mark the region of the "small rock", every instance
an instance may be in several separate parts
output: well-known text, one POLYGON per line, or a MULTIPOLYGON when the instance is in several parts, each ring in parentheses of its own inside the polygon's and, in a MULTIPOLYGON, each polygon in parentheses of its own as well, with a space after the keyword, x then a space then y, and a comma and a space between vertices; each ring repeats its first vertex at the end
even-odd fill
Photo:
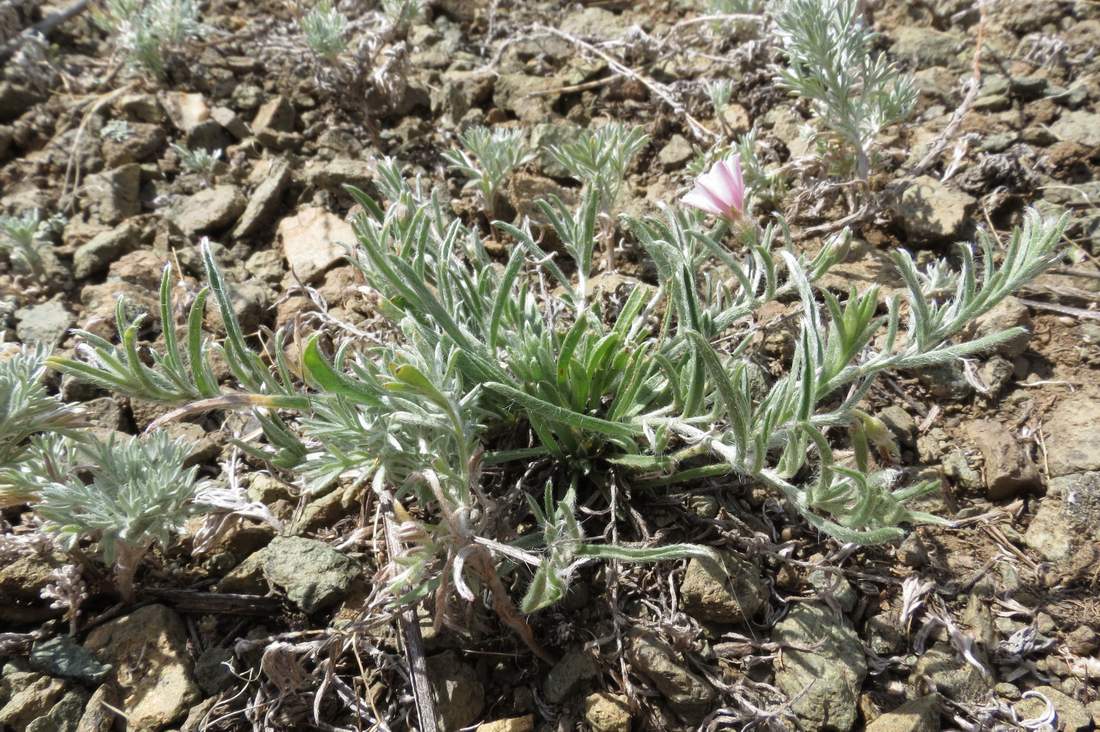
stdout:
POLYGON ((263 102, 264 94, 264 90, 260 87, 254 84, 245 83, 235 86, 231 95, 232 106, 236 109, 242 111, 249 111, 257 109, 263 102))
POLYGON ((102 223, 111 226, 142 212, 139 196, 141 172, 141 166, 136 163, 129 163, 108 171, 89 176, 84 187, 88 211, 102 223))
POLYGON ((63 681, 43 675, 26 673, 19 674, 17 679, 6 675, 1 682, 10 696, 6 703, 0 709, 0 728, 6 729, 10 728, 25 729, 34 720, 47 714, 52 707, 60 701, 66 691, 63 681))
POLYGON ((238 218, 246 208, 246 202, 238 187, 231 185, 218 185, 195 193, 173 208, 169 216, 185 235, 191 236, 224 230, 238 218))
MULTIPOLYGON (((250 279, 241 282, 233 283, 229 289, 230 303, 234 314, 244 332, 253 332, 262 322, 272 297, 272 288, 250 279)), ((225 332, 225 325, 219 308, 207 309, 205 322, 211 330, 221 333, 225 332)))
POLYGON ((1098 649, 1100 649, 1100 636, 1090 627, 1086 625, 1081 625, 1066 635, 1065 641, 1067 649, 1073 654, 1081 656, 1088 656, 1094 653, 1098 649))
POLYGON ((449 651, 426 659, 428 675, 436 701, 437 711, 443 730, 457 730, 473 723, 481 714, 484 707, 484 688, 473 668, 459 660, 453 652, 449 651))
POLYGON ((954 449, 944 457, 942 463, 944 475, 953 480, 965 489, 970 490, 979 489, 982 485, 981 476, 970 464, 964 452, 959 449, 954 449))
POLYGON ((852 612, 858 600, 858 593, 855 588, 841 573, 822 569, 815 569, 810 573, 809 582, 817 594, 823 598, 830 597, 843 612, 852 612))
POLYGON ((723 567, 713 561, 697 558, 690 560, 680 588, 685 612, 701 621, 731 624, 743 622, 757 613, 763 605, 767 595, 757 567, 734 554, 722 552, 723 567))
POLYGON ((144 93, 132 93, 121 96, 116 103, 116 109, 130 120, 140 122, 159 125, 165 118, 165 111, 155 95, 144 93))
POLYGON ((1059 477, 1079 472, 1100 470, 1100 431, 1095 428, 1100 419, 1100 399, 1079 394, 1072 398, 1060 400, 1044 423, 1047 463, 1051 477, 1059 477))
POLYGON ((719 503, 715 496, 707 494, 693 493, 687 497, 686 506, 692 513, 701 518, 708 519, 713 519, 718 516, 720 509, 719 503))
POLYGON ((902 407, 895 405, 891 405, 879 412, 878 416, 897 438, 899 442, 907 446, 913 446, 915 437, 917 433, 917 425, 913 417, 902 407))
POLYGON ((53 573, 68 562, 63 554, 42 554, 31 552, 0 563, 0 626, 7 624, 17 625, 31 623, 38 623, 61 614, 60 610, 48 607, 50 603, 41 597, 42 590, 55 580, 53 573))
POLYGON ((34 643, 29 659, 32 668, 55 677, 74 680, 89 684, 97 684, 103 681, 112 670, 110 666, 99 662, 89 651, 80 645, 68 635, 62 635, 51 639, 34 643))
POLYGON ((245 263, 245 271, 255 279, 270 286, 278 285, 282 280, 286 271, 282 255, 274 249, 260 249, 252 253, 245 263))
POLYGON ((240 141, 250 137, 250 131, 248 127, 230 107, 218 106, 211 109, 211 118, 235 138, 240 141))
POLYGON ((267 557, 262 549, 251 554, 220 580, 217 585, 217 592, 240 594, 266 594, 269 586, 264 575, 264 564, 267 557))
MULTIPOLYGON (((1056 715, 1055 728, 1059 732, 1081 732, 1092 729, 1092 720, 1091 715, 1083 704, 1051 686, 1042 686, 1032 690, 1047 699, 1053 705, 1056 715)), ((1046 705, 1042 698, 1028 697, 1012 705, 1021 720, 1041 718, 1046 710, 1046 705)))
POLYGON ((599 671, 593 659, 581 649, 571 649, 551 670, 544 681, 544 693, 550 704, 561 704, 574 694, 583 683, 599 676, 599 671))
POLYGON ((974 391, 973 387, 965 377, 961 363, 957 362, 949 362, 919 369, 915 374, 920 383, 931 392, 936 399, 948 400, 953 402, 966 400, 974 391))
POLYGON ((917 240, 915 243, 942 241, 959 237, 970 210, 976 201, 967 193, 950 188, 935 178, 928 176, 921 176, 903 193, 900 212, 903 226, 909 236, 917 240))
POLYGON ((304 175, 307 186, 315 189, 338 190, 347 184, 368 192, 372 187, 376 171, 375 166, 366 161, 347 158, 336 158, 329 161, 314 160, 307 164, 304 175))
POLYGON ((298 138, 294 133, 296 114, 294 108, 284 96, 276 96, 258 109, 252 124, 252 131, 260 143, 269 148, 282 150, 292 147, 298 138))
POLYGON ((777 661, 776 686, 792 700, 791 709, 808 728, 848 731, 856 722, 860 687, 867 673, 867 668, 862 643, 846 619, 820 603, 802 603, 797 605, 774 627, 772 639, 784 646, 781 663, 777 661), (811 647, 815 650, 798 650, 811 647))
POLYGON ((76 249, 73 255, 73 276, 79 280, 101 273, 118 257, 140 244, 141 231, 137 225, 130 221, 126 221, 115 228, 97 235, 76 249))
POLYGON ((1038 488, 1041 483, 1039 473, 1028 452, 1001 423, 990 420, 979 420, 967 424, 965 430, 968 437, 979 448, 984 460, 984 468, 988 497, 992 500, 1003 500, 1038 488))
POLYGON ((866 727, 866 732, 935 732, 940 729, 940 721, 939 703, 935 695, 927 695, 907 702, 895 709, 880 716, 866 727))
POLYGON ((0 123, 6 123, 16 120, 34 105, 43 100, 42 95, 26 87, 16 85, 5 81, 0 83, 0 123))
POLYGON ((1078 551, 1090 542, 1100 541, 1100 471, 1092 471, 1053 478, 1049 483, 1047 492, 1030 524, 1024 536, 1025 543, 1049 561, 1058 562, 1077 559, 1088 561, 1089 552, 1078 551))
POLYGON ((363 496, 367 491, 367 486, 353 483, 337 488, 308 502, 302 510, 291 526, 291 534, 305 534, 317 531, 333 524, 341 517, 353 514, 361 504, 363 496))
POLYGON ((191 660, 187 648, 187 632, 180 617, 172 610, 162 605, 148 605, 128 615, 95 628, 86 639, 85 647, 97 655, 99 659, 115 666, 113 678, 122 691, 121 708, 134 729, 159 730, 181 717, 202 695, 191 674, 191 660))
POLYGON ((20 341, 26 344, 40 343, 52 346, 61 341, 76 320, 73 314, 67 310, 63 302, 58 299, 16 310, 16 332, 20 341))
POLYGON ((352 560, 320 541, 296 537, 277 537, 259 553, 263 554, 263 571, 266 578, 285 592, 288 598, 307 613, 312 613, 335 604, 344 597, 359 571, 352 560))
POLYGON ((594 732, 630 732, 631 723, 632 719, 627 701, 624 696, 611 694, 606 692, 597 692, 585 698, 585 720, 594 732))
POLYGON ((523 73, 502 73, 497 79, 494 86, 493 103, 497 108, 514 113, 521 121, 532 124, 542 123, 553 116, 552 108, 559 99, 561 94, 554 91, 569 83, 556 75, 530 76, 523 73))
POLYGON ((139 123, 130 123, 128 127, 128 133, 125 139, 119 140, 105 139, 101 148, 107 168, 113 168, 129 163, 144 162, 154 158, 164 147, 166 143, 166 137, 162 128, 158 125, 139 123))
POLYGON ((980 366, 977 374, 980 382, 984 384, 988 392, 988 399, 997 396, 1014 377, 1015 369, 1012 362, 1000 356, 992 356, 989 360, 980 366))
POLYGON ((276 159, 268 163, 267 174, 253 192, 243 213, 233 231, 233 237, 239 239, 258 233, 269 223, 278 211, 283 193, 291 179, 289 164, 285 159, 276 159))
POLYGON ((524 716, 498 720, 482 724, 476 728, 476 732, 534 732, 534 716, 530 714, 524 716))
POLYGON ((1039 508, 1029 525, 1024 537, 1026 545, 1035 551, 1048 561, 1059 562, 1069 558, 1079 544, 1077 533, 1066 517, 1067 512, 1062 502, 1052 498, 1047 498, 1039 503, 1039 508))
POLYGON ((110 684, 103 684, 97 688, 88 701, 76 728, 77 732, 112 732, 117 716, 111 707, 117 708, 118 704, 110 684))
POLYGON ((67 691, 58 702, 51 707, 45 714, 33 720, 26 728, 26 732, 78 732, 84 709, 89 697, 86 691, 77 689, 67 691))
POLYGON ((233 652, 229 648, 213 647, 202 652, 198 657, 195 664, 194 674, 197 682, 207 696, 214 696, 233 685, 237 679, 232 670, 231 665, 234 658, 233 652))
POLYGON ((721 112, 721 119, 724 121, 726 129, 732 134, 737 135, 747 133, 751 128, 751 118, 747 109, 742 105, 735 102, 731 102, 726 105, 721 112))
POLYGON ((666 170, 671 170, 679 168, 692 158, 693 154, 691 144, 681 135, 677 134, 672 136, 668 143, 662 148, 658 154, 658 160, 666 170))
POLYGON ((327 270, 344 259, 347 251, 342 244, 352 245, 356 240, 354 230, 345 220, 319 207, 302 208, 294 215, 283 219, 278 225, 278 237, 281 241, 284 255, 293 274, 305 284, 314 283, 327 270))
POLYGON ((892 48, 893 54, 900 59, 922 68, 936 66, 950 66, 956 57, 960 39, 952 34, 921 26, 899 26, 893 30, 894 42, 892 48))
POLYGON ((211 697, 204 700, 191 708, 182 724, 180 725, 179 732, 204 732, 208 727, 204 723, 212 719, 211 712, 216 705, 222 700, 218 697, 211 697))
POLYGON ((283 96, 279 95, 273 98, 259 108, 252 122, 253 133, 258 133, 262 131, 281 132, 293 132, 296 116, 293 105, 283 96))
POLYGON ((808 124, 797 111, 787 106, 777 106, 770 110, 764 117, 765 124, 770 124, 774 136, 782 142, 788 149, 792 158, 800 158, 811 154, 814 148, 814 144, 811 138, 811 129, 808 124))
POLYGON ((938 692, 960 703, 975 703, 981 700, 991 688, 992 682, 979 670, 971 664, 957 658, 953 649, 945 644, 937 644, 920 657, 910 677, 910 685, 919 688, 923 682, 928 682, 938 692))
POLYGON ((572 190, 560 185, 550 178, 521 172, 514 175, 508 185, 506 194, 509 204, 519 217, 527 217, 547 235, 556 239, 556 234, 550 227, 550 220, 538 205, 538 201, 548 201, 556 196, 568 206, 572 206, 576 200, 576 193, 572 190))
POLYGON ((1030 338, 1031 319, 1028 308, 1017 298, 1009 296, 995 307, 977 319, 973 326, 973 338, 977 339, 1019 327, 1028 330, 1012 339, 997 346, 996 352, 1010 359, 1020 356, 1027 348, 1030 338))
POLYGON ((1061 141, 1076 143, 1095 152, 1100 146, 1100 114, 1081 109, 1063 113, 1059 119, 1050 127, 1051 132, 1061 141))
POLYGON ((1095 725, 1100 727, 1100 699, 1089 702, 1086 706, 1086 709, 1091 715, 1095 725))
POLYGON ((717 699, 717 692, 706 680, 688 670, 686 662, 679 658, 673 649, 654 635, 647 632, 637 632, 631 639, 628 650, 628 657, 635 670, 645 676, 664 696, 672 710, 689 721, 700 721, 713 710, 717 699))
POLYGON ((186 134, 190 133, 200 125, 210 119, 210 110, 202 94, 173 91, 165 91, 160 96, 160 101, 170 120, 177 130, 186 134))
POLYGON ((896 612, 885 612, 868 618, 865 624, 865 635, 869 643, 870 649, 879 656, 892 656, 904 651, 906 639, 898 625, 896 612))
POLYGON ((128 283, 150 293, 157 291, 161 280, 165 259, 151 250, 142 248, 123 255, 111 263, 108 270, 108 281, 128 283))

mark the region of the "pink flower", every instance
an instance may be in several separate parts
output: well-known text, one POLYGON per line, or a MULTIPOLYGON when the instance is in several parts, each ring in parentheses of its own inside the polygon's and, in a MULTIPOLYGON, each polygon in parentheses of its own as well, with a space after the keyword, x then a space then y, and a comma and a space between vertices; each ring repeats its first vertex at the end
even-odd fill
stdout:
POLYGON ((693 189, 683 197, 682 202, 688 205, 718 216, 722 216, 732 221, 739 219, 744 212, 745 186, 739 156, 735 154, 718 162, 708 171, 697 178, 693 189))

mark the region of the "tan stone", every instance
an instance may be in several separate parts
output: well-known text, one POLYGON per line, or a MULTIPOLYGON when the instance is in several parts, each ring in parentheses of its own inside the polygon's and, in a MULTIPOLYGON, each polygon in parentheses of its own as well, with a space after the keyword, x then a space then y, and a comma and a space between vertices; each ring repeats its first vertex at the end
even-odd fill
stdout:
POLYGON ((133 729, 150 730, 162 729, 183 716, 202 696, 192 676, 190 656, 187 651, 187 633, 182 621, 174 611, 162 605, 150 605, 97 628, 90 633, 84 645, 102 661, 115 666, 114 679, 122 691, 121 707, 133 729))
POLYGON ((327 270, 341 261, 347 252, 343 244, 353 244, 356 240, 352 226, 341 218, 320 207, 307 207, 300 210, 295 214, 282 220, 278 227, 278 239, 282 242, 283 252, 292 273, 304 283, 313 283, 327 270))
POLYGON ((529 714, 525 716, 498 720, 482 724, 476 728, 476 732, 533 732, 534 728, 534 716, 529 714))
POLYGON ((605 692, 598 692, 590 695, 585 699, 585 720, 594 732, 629 732, 631 724, 631 717, 627 701, 624 696, 612 694, 605 692))

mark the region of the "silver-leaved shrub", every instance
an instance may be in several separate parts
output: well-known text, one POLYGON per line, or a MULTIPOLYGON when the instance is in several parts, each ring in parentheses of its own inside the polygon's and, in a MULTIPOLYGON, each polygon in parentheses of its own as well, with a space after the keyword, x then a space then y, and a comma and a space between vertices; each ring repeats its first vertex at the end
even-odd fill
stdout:
POLYGON ((172 439, 163 430, 146 437, 86 439, 77 444, 66 474, 42 487, 33 509, 45 520, 44 529, 55 534, 63 548, 72 549, 80 539, 95 539, 104 560, 115 568, 117 585, 124 601, 129 602, 134 599, 134 576, 146 552, 154 545, 169 547, 171 539, 183 526, 185 520, 198 509, 195 498, 203 483, 197 479, 198 466, 185 467, 190 448, 185 441, 172 439), (90 472, 90 480, 83 480, 84 471, 90 472))
POLYGON ((966 341, 966 326, 1058 259, 1063 220, 1044 219, 1030 211, 1004 248, 987 235, 959 251, 959 266, 920 270, 905 251, 893 255, 906 292, 885 297, 877 286, 838 295, 815 284, 845 252, 847 236, 834 236, 812 257, 796 253, 782 218, 759 226, 748 206, 716 221, 676 205, 659 217, 610 219, 613 230, 628 233, 649 256, 657 276, 654 283, 635 282, 611 299, 593 288, 594 252, 608 224, 602 221, 632 157, 629 149, 603 150, 600 145, 633 146, 640 133, 618 130, 555 151, 583 185, 575 207, 555 199, 539 203, 560 250, 552 256, 527 222, 494 224, 513 243, 503 263, 490 256, 485 232, 454 217, 423 181, 409 182, 394 162, 380 164, 377 184, 386 205, 351 188, 362 210, 353 221, 359 242, 350 255, 392 325, 384 345, 345 339, 328 355, 315 335, 290 363, 285 328, 256 342, 245 337, 233 314, 228 285, 207 244, 202 247, 206 276, 227 334, 217 341, 201 330, 207 290, 193 304, 183 338, 177 334, 167 269, 160 304, 165 348, 148 363, 136 355, 137 326, 120 307, 120 345, 84 332, 83 360, 56 358, 51 362, 62 371, 130 396, 177 406, 184 413, 213 409, 252 409, 265 438, 241 446, 316 492, 338 482, 367 481, 392 504, 403 550, 391 560, 390 588, 398 603, 433 598, 440 623, 452 616, 451 603, 485 594, 502 619, 530 643, 535 643, 502 580, 523 577, 528 588, 518 608, 531 613, 560 599, 578 568, 594 560, 651 561, 704 554, 701 546, 607 543, 603 530, 585 530, 577 504, 604 504, 623 484, 638 492, 711 479, 767 485, 818 530, 845 542, 874 543, 899 538, 905 524, 938 520, 907 505, 930 486, 904 484, 901 472, 872 464, 860 403, 879 375, 889 370, 926 368, 987 350, 1019 333, 1017 328, 966 341), (797 345, 781 376, 768 381, 753 363, 752 313, 775 299, 799 304, 797 345), (218 384, 211 365, 215 352, 230 366, 231 380, 218 384), (856 445, 854 461, 837 458, 836 449, 856 445))

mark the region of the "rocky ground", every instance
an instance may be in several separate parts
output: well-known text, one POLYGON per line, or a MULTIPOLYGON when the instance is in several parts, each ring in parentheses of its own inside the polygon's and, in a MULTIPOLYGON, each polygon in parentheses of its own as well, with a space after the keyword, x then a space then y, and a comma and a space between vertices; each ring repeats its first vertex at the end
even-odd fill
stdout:
MULTIPOLYGON (((980 9, 968 0, 867 1, 882 50, 915 75, 921 99, 913 122, 893 131, 874 181, 876 206, 853 223, 858 243, 826 285, 899 287, 885 255, 894 246, 942 254, 983 226, 1005 233, 1028 204, 1072 212, 1067 261, 977 323, 978 332, 1020 324, 1031 334, 977 360, 886 380, 869 401, 902 445, 897 463, 943 486, 926 506, 953 523, 917 528, 900 545, 861 549, 823 540, 760 489, 716 480, 687 490, 632 496, 651 532, 721 547, 739 581, 731 589, 699 559, 620 571, 593 569, 563 604, 530 618, 536 634, 558 660, 539 662, 486 611, 471 612, 467 632, 423 630, 442 729, 520 730, 831 729, 1092 729, 1100 720, 1100 378, 1100 54, 1100 5, 1090 0, 1000 0, 980 9), (982 84, 943 151, 921 169, 920 162, 949 126, 976 68, 982 84)), ((757 128, 759 156, 789 170, 794 185, 776 197, 812 249, 815 227, 839 217, 837 205, 798 193, 807 111, 773 84, 776 47, 752 22, 677 23, 706 11, 687 0, 576 3, 440 0, 401 38, 385 39, 389 66, 358 86, 319 70, 296 38, 293 6, 272 1, 209 0, 200 6, 209 33, 176 56, 159 84, 125 67, 108 38, 84 13, 57 27, 43 58, 24 53, 5 65, 0 87, 0 213, 58 215, 47 281, 36 285, 0 268, 0 331, 8 342, 46 341, 72 353, 74 326, 111 338, 117 297, 154 311, 162 265, 172 260, 194 289, 202 275, 195 242, 209 235, 232 284, 237 312, 249 331, 293 323, 371 325, 373 304, 338 242, 352 240, 344 183, 371 189, 377 159, 390 155, 449 193, 454 210, 476 217, 473 197, 439 157, 472 122, 520 127, 544 143, 609 118, 643 125, 651 140, 632 170, 625 209, 637 214, 674 201, 689 183, 692 159, 716 142, 688 124, 687 115, 725 138, 757 128), (169 143, 224 152, 210 176, 187 171, 169 143), (715 116, 700 81, 721 78, 734 83, 730 104, 715 116)), ((404 659, 391 624, 358 625, 378 566, 370 543, 343 543, 355 531, 371 532, 374 507, 362 486, 308 497, 246 460, 239 479, 284 525, 244 521, 204 548, 187 541, 142 569, 138 607, 116 607, 104 568, 85 560, 89 593, 74 633, 43 592, 69 560, 51 549, 19 555, 0 565, 0 627, 34 642, 0 649, 0 729, 29 730, 133 730, 310 729, 412 728, 416 720, 404 659)), ((139 432, 163 411, 56 377, 56 387, 103 432, 139 432)), ((551 158, 542 155, 512 177, 505 199, 521 215, 549 191, 569 196, 571 183, 551 158)), ((194 442, 193 460, 217 473, 237 424, 222 415, 169 426, 194 442)), ((761 319, 765 349, 783 352, 783 305, 761 319)), ((50 4, 10 3, 20 28, 52 12, 50 4)), ((622 243, 627 275, 652 277, 638 268, 629 239, 622 243)), ((20 532, 21 509, 12 509, 1 524, 20 532)))

